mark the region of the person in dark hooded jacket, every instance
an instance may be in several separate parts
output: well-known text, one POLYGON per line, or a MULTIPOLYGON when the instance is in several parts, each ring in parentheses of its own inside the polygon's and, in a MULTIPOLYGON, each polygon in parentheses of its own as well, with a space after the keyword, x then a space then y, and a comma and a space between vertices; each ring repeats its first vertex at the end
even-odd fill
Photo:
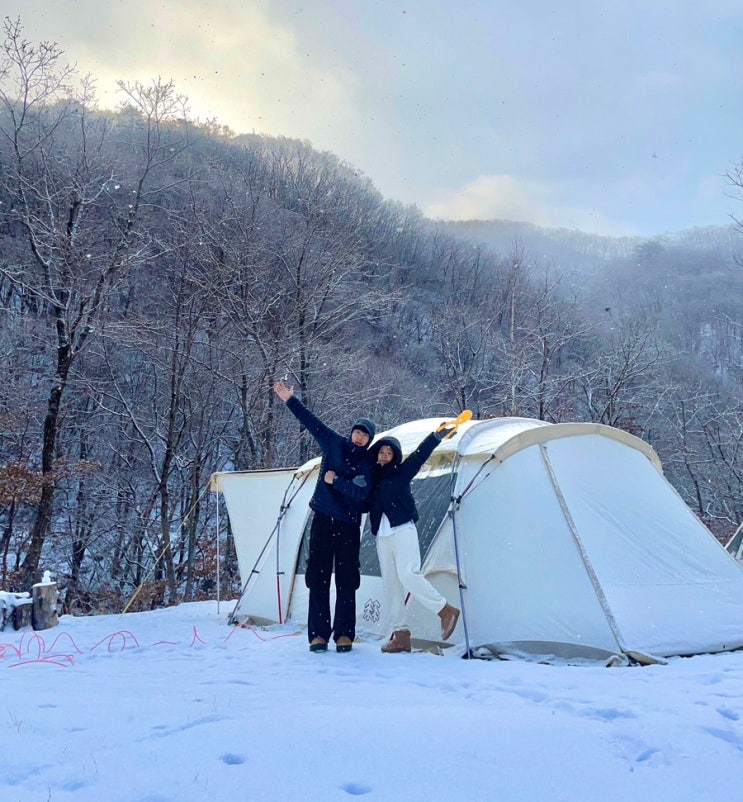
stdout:
POLYGON ((441 619, 442 639, 447 640, 455 629, 460 613, 428 581, 422 573, 419 540, 415 524, 419 517, 411 489, 412 480, 449 430, 445 429, 429 434, 404 461, 399 440, 390 436, 381 437, 369 450, 376 462, 369 512, 371 531, 375 536, 384 589, 386 607, 393 635, 381 646, 384 653, 411 652, 411 634, 406 618, 405 600, 407 592, 425 607, 438 615, 441 619))
POLYGON ((375 434, 375 426, 369 419, 361 418, 356 421, 349 436, 345 437, 326 425, 294 396, 294 388, 278 380, 274 385, 274 390, 288 408, 315 439, 322 453, 319 475, 310 504, 314 514, 310 532, 309 558, 305 578, 309 591, 308 638, 312 652, 325 652, 332 634, 338 652, 350 652, 355 638, 356 609, 355 596, 360 583, 359 549, 362 510, 366 507, 371 489, 372 466, 367 449, 375 434), (335 573, 336 601, 332 627, 330 612, 330 580, 335 573))

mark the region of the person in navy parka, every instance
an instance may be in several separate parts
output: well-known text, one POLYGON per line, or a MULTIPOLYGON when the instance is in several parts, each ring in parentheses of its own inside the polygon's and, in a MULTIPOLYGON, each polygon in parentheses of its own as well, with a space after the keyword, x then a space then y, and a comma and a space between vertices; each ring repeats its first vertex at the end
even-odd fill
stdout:
POLYGON ((388 653, 411 652, 411 635, 406 616, 405 594, 410 594, 425 607, 438 615, 441 621, 441 636, 444 641, 452 635, 461 612, 448 603, 445 597, 427 581, 421 570, 421 557, 416 522, 419 517, 411 488, 411 482, 433 451, 451 430, 443 426, 428 435, 404 461, 400 442, 393 436, 382 436, 369 450, 376 461, 369 511, 371 530, 375 536, 384 590, 386 608, 392 635, 382 646, 382 651, 388 653))
POLYGON ((356 611, 355 595, 360 583, 359 551, 362 510, 366 508, 371 490, 372 465, 367 449, 375 434, 375 425, 364 417, 354 423, 350 436, 345 437, 326 425, 294 396, 294 388, 278 380, 274 385, 274 390, 288 408, 315 439, 322 453, 319 476, 310 504, 314 514, 310 532, 309 558, 305 578, 309 591, 308 638, 312 652, 326 651, 332 634, 338 653, 351 651, 355 635, 356 611), (332 627, 330 613, 330 581, 333 570, 335 574, 336 601, 332 627))

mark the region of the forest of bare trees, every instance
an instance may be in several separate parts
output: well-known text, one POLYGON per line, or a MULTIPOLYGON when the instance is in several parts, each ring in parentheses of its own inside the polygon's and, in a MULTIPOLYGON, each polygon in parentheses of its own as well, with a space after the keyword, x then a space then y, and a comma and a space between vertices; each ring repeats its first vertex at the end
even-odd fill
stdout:
MULTIPOLYGON (((478 417, 517 415, 552 421, 593 420, 636 433, 656 447, 669 479, 695 512, 723 539, 743 518, 743 344, 743 269, 723 234, 595 246, 583 234, 568 243, 581 260, 535 251, 524 236, 496 249, 458 229, 429 222, 417 210, 389 202, 351 166, 300 141, 234 134, 218 125, 190 120, 186 101, 171 82, 119 84, 121 105, 115 113, 96 110, 94 83, 67 66, 57 46, 27 43, 19 23, 6 21, 0 67, 0 346, 6 355, 0 394, 0 589, 27 590, 45 568, 57 577, 66 611, 120 610, 141 585, 140 604, 176 603, 214 593, 217 520, 207 481, 212 472, 299 464, 312 454, 312 445, 275 401, 271 381, 285 376, 305 402, 342 431, 361 413, 383 429, 416 417, 448 415, 470 407, 478 417)), ((223 577, 237 582, 227 531, 222 531, 223 577)), ((741 172, 731 171, 731 186, 741 189, 741 172)))

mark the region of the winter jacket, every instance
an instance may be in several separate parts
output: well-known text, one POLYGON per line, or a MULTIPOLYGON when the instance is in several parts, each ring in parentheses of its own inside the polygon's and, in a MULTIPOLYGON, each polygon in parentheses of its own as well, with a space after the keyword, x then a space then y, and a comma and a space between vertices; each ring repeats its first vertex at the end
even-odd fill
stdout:
POLYGON ((443 438, 441 434, 434 432, 426 437, 412 453, 403 462, 400 442, 395 437, 382 437, 371 447, 370 452, 375 461, 379 448, 384 445, 391 446, 394 455, 393 461, 383 466, 375 465, 373 487, 369 504, 369 514, 372 533, 376 535, 379 529, 382 515, 386 515, 392 527, 398 526, 411 521, 416 522, 419 516, 411 490, 411 481, 443 438))
MULTIPOLYGON (((333 519, 360 524, 362 511, 367 505, 371 489, 372 469, 368 449, 354 445, 350 437, 345 437, 324 424, 297 398, 292 396, 285 404, 315 439, 322 453, 319 475, 310 504, 311 509, 333 519), (325 482, 324 477, 328 470, 334 471, 336 476, 332 485, 325 482)), ((365 419, 361 419, 352 428, 363 428, 373 439, 375 426, 365 419)))

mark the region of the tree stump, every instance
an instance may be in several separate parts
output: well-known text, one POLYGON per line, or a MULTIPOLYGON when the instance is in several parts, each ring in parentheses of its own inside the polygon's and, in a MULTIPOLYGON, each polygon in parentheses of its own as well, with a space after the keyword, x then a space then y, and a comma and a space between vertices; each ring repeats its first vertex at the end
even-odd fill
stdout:
POLYGON ((29 592, 15 593, 0 591, 0 631, 4 630, 11 622, 16 630, 31 624, 32 616, 32 602, 29 592))
POLYGON ((33 607, 32 620, 33 630, 43 630, 58 626, 57 603, 57 586, 55 582, 49 583, 41 583, 33 585, 32 590, 33 607))
POLYGON ((32 619, 33 603, 31 599, 18 601, 13 609, 12 617, 14 630, 18 630, 21 629, 32 624, 32 619))

